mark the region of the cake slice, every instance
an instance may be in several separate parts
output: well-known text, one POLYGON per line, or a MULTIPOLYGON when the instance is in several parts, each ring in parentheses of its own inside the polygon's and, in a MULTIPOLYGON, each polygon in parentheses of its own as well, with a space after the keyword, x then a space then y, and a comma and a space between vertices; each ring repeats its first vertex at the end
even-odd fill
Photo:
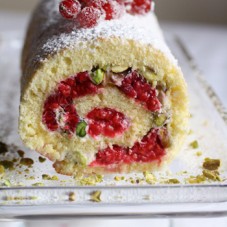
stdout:
POLYGON ((188 105, 186 85, 181 70, 166 44, 154 13, 150 12, 143 15, 132 15, 126 12, 121 18, 110 20, 103 20, 95 26, 90 28, 78 27, 74 21, 65 20, 58 12, 59 1, 55 0, 48 1, 42 0, 33 15, 28 31, 23 53, 22 65, 21 96, 19 126, 19 133, 25 145, 52 160, 56 171, 63 174, 72 175, 79 172, 88 173, 104 173, 142 171, 159 169, 173 159, 182 146, 187 131, 188 115, 188 105))

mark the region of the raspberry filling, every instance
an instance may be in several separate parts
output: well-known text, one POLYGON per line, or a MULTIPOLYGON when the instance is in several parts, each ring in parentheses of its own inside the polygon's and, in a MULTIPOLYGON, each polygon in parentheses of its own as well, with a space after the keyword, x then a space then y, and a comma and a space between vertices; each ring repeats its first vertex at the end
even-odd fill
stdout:
POLYGON ((124 78, 121 83, 116 84, 116 85, 119 89, 121 91, 127 96, 142 104, 144 106, 149 110, 153 112, 156 112, 160 110, 162 105, 161 104, 156 94, 156 90, 152 89, 151 85, 147 82, 145 78, 140 75, 137 71, 130 71, 124 78))
POLYGON ((144 163, 149 162, 156 160, 160 160, 163 155, 164 157, 165 153, 165 149, 162 144, 162 143, 158 134, 158 129, 153 129, 155 130, 152 130, 145 136, 143 138, 140 142, 136 142, 132 148, 127 148, 121 147, 117 145, 114 145, 103 150, 99 150, 99 151, 96 155, 96 159, 89 165, 93 167, 98 166, 103 166, 115 164, 123 164, 121 163, 129 164, 135 162, 140 162, 144 163))
POLYGON ((82 97, 86 95, 97 94, 102 87, 101 85, 96 85, 91 82, 90 77, 88 72, 82 72, 73 77, 71 77, 60 83, 54 94, 48 97, 44 105, 44 108, 42 120, 47 127, 50 131, 55 131, 59 130, 66 133, 71 134, 75 132, 77 124, 79 123, 80 119, 75 108, 72 101, 76 98, 82 97))
POLYGON ((113 109, 107 108, 99 109, 101 108, 96 108, 87 114, 87 118, 89 122, 89 126, 88 133, 93 137, 95 137, 99 135, 103 135, 107 137, 113 138, 118 135, 121 135, 129 126, 129 122, 123 114, 113 109))
MULTIPOLYGON (((45 100, 42 121, 50 131, 58 131, 71 135, 75 134, 80 137, 84 137, 87 133, 95 139, 99 135, 112 138, 123 134, 129 127, 130 123, 124 114, 114 109, 108 108, 95 108, 88 113, 83 120, 77 113, 73 100, 88 95, 93 95, 101 92, 104 88, 104 82, 109 80, 105 79, 106 73, 102 70, 96 69, 91 72, 82 72, 59 83, 55 91, 45 100)), ((135 143, 132 148, 127 148, 114 145, 103 150, 99 150, 94 161, 89 166, 101 166, 124 163, 142 162, 144 163, 162 159, 160 158, 165 155, 165 139, 161 135, 161 131, 166 130, 164 125, 151 130, 141 141, 135 143)), ((157 96, 157 90, 151 87, 151 85, 135 70, 130 69, 125 72, 112 75, 111 79, 113 84, 123 93, 128 97, 139 103, 145 108, 154 113, 156 113, 161 110, 162 105, 157 96), (114 75, 121 79, 114 80, 114 75)))

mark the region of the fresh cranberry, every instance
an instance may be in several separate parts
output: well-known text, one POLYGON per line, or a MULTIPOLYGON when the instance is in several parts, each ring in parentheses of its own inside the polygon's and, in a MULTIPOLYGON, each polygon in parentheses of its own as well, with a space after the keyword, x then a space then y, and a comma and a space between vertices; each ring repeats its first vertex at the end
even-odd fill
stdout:
POLYGON ((89 119, 89 126, 88 133, 93 137, 97 137, 95 136, 102 135, 108 137, 113 138, 118 135, 120 135, 129 127, 129 123, 128 121, 123 114, 113 109, 109 108, 105 108, 101 109, 102 108, 96 108, 89 112, 86 117, 89 119))
POLYGON ((128 12, 131 14, 140 14, 142 15, 147 13, 151 10, 152 0, 132 0, 132 2, 128 3, 129 8, 128 12))
POLYGON ((79 1, 77 0, 65 0, 61 1, 61 2, 59 6, 59 10, 62 16, 68 19, 71 19, 76 18, 76 17, 80 11, 81 9, 81 5, 79 1))
POLYGON ((89 28, 93 27, 97 25, 102 15, 102 14, 101 10, 92 6, 90 7, 84 7, 78 15, 77 17, 77 21, 80 27, 85 28, 89 28))
POLYGON ((120 5, 117 1, 113 0, 91 0, 87 1, 87 6, 92 6, 101 10, 105 15, 105 19, 108 20, 119 18, 123 13, 124 8, 123 7, 121 3, 120 5))
POLYGON ((105 19, 107 20, 116 19, 120 17, 123 13, 123 9, 121 5, 116 1, 109 1, 105 4, 103 4, 102 8, 103 8, 106 14, 106 18, 105 19))

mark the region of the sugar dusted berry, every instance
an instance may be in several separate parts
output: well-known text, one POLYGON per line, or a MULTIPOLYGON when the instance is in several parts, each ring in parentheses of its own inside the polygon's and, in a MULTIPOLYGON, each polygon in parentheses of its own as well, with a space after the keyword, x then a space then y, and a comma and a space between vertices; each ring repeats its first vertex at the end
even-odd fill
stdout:
POLYGON ((68 19, 71 19, 76 18, 76 17, 81 10, 81 5, 79 1, 77 0, 65 0, 61 1, 61 2, 59 6, 59 10, 62 16, 68 19))
POLYGON ((142 15, 147 13, 151 10, 152 4, 152 0, 133 0, 132 2, 128 4, 129 6, 129 10, 127 11, 131 14, 138 14, 142 15))
POLYGON ((120 17, 123 13, 124 9, 117 1, 108 1, 107 3, 102 6, 102 7, 104 10, 106 14, 106 18, 105 19, 107 20, 116 19, 120 17))
POLYGON ((81 12, 79 13, 77 17, 77 21, 79 26, 85 28, 89 28, 93 27, 98 24, 99 21, 102 15, 102 14, 101 10, 92 6, 91 7, 87 7, 83 8, 81 12))

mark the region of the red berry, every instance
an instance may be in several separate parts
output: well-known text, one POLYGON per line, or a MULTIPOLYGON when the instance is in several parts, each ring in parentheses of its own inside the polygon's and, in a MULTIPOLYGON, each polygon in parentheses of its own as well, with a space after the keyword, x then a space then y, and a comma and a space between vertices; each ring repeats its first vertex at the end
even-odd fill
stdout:
POLYGON ((130 9, 128 11, 129 13, 134 14, 142 14, 140 15, 148 13, 151 9, 152 0, 133 0, 131 4, 130 2, 130 9))
POLYGON ((80 27, 86 28, 90 28, 93 27, 98 24, 99 19, 100 19, 102 14, 101 10, 92 6, 91 7, 87 7, 83 8, 81 12, 79 13, 77 17, 77 21, 80 27))
POLYGON ((102 6, 102 7, 104 10, 106 14, 106 18, 105 19, 107 20, 116 19, 120 17, 123 13, 123 7, 116 1, 108 1, 107 3, 102 6))
POLYGON ((108 20, 119 18, 122 15, 124 7, 115 0, 89 0, 91 1, 86 1, 88 2, 87 4, 88 6, 92 6, 101 10, 104 15, 105 13, 105 19, 108 20))
POLYGON ((62 16, 68 19, 71 19, 76 18, 76 17, 81 10, 81 5, 79 1, 77 0, 64 0, 60 3, 59 8, 59 10, 62 16))
POLYGON ((129 121, 125 118, 124 114, 110 108, 96 108, 87 114, 87 118, 90 120, 89 129, 88 131, 91 136, 94 137, 101 135, 108 137, 113 138, 117 135, 121 135, 129 126, 129 121))

